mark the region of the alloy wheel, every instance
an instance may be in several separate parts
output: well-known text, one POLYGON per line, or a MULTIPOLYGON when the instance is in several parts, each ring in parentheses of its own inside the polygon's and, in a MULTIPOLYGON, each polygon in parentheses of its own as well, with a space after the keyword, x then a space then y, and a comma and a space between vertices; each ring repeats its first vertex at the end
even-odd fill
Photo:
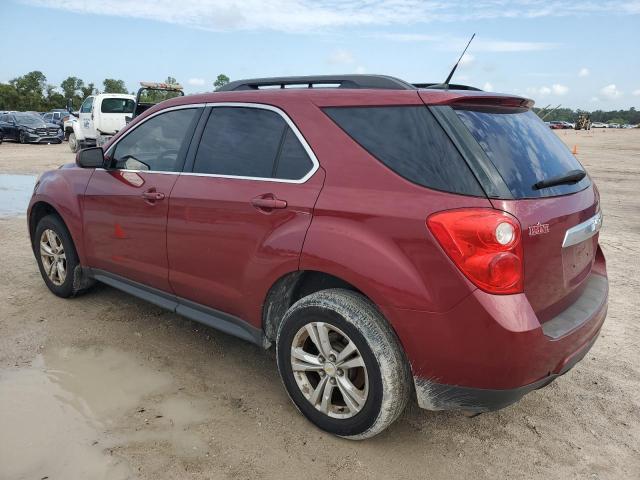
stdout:
POLYGON ((55 285, 59 286, 63 284, 66 278, 67 270, 67 263, 63 242, 53 229, 45 229, 42 233, 40 240, 40 255, 43 268, 50 281, 55 285))
POLYGON ((368 397, 369 384, 366 366, 363 358, 355 344, 343 331, 325 322, 310 322, 298 330, 291 345, 291 365, 296 382, 305 398, 319 411, 333 418, 343 419, 352 417, 362 410, 368 397))

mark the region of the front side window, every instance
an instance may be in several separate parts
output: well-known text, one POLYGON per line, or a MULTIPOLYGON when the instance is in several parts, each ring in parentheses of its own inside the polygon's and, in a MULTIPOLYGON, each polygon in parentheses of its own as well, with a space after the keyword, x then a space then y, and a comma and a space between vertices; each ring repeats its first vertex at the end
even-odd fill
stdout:
POLYGON ((290 180, 300 180, 312 169, 313 164, 297 137, 281 116, 277 113, 266 109, 243 107, 215 107, 212 111, 204 130, 194 163, 194 172, 229 176, 263 178, 276 178, 290 180))
POLYGON ((179 171, 182 167, 182 161, 189 143, 187 138, 191 133, 199 115, 200 109, 196 108, 186 108, 166 112, 154 116, 137 127, 118 142, 111 157, 115 168, 121 169, 155 171, 179 171))
POLYGON ((80 112, 83 113, 87 113, 91 112, 94 99, 94 97, 88 97, 82 104, 80 112))

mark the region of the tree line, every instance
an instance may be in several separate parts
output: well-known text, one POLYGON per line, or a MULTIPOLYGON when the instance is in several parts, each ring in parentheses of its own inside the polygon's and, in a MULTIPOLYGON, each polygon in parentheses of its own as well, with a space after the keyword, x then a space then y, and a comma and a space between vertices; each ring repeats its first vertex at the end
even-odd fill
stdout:
MULTIPOLYGON (((107 78, 103 80, 101 90, 92 82, 86 83, 80 78, 73 76, 69 76, 58 85, 50 84, 42 71, 33 71, 13 79, 6 83, 0 83, 0 110, 33 111, 48 111, 55 108, 66 108, 69 98, 72 102, 73 110, 77 110, 85 98, 91 95, 101 93, 111 93, 136 94, 136 92, 130 92, 122 79, 107 78)), ((218 88, 229 82, 229 77, 223 74, 219 74, 212 87, 218 88)), ((164 83, 178 83, 174 77, 168 76, 164 83)))
MULTIPOLYGON (((640 124, 640 111, 636 110, 634 106, 627 110, 614 110, 610 111, 596 110, 591 112, 578 109, 574 110, 569 108, 558 108, 545 116, 546 112, 541 113, 545 121, 562 121, 575 122, 580 114, 589 114, 591 122, 613 123, 624 124, 632 124, 636 125, 640 124)), ((534 108, 533 110, 538 114, 542 109, 534 108)))

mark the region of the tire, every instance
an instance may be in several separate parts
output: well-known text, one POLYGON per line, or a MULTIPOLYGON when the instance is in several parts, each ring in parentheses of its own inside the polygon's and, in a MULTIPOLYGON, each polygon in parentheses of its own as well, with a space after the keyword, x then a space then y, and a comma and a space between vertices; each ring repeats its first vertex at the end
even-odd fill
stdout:
POLYGON ((303 298, 290 307, 279 326, 276 341, 276 354, 279 373, 290 398, 304 416, 322 430, 348 439, 359 440, 373 437, 381 432, 397 419, 404 410, 412 392, 411 373, 398 339, 385 319, 371 302, 358 293, 342 289, 331 289, 315 293, 303 298), (325 358, 329 345, 320 341, 322 329, 329 334, 325 338, 330 341, 329 361, 325 358), (347 351, 345 345, 355 346, 357 350, 341 359, 342 353, 347 351), (295 356, 296 372, 292 364, 292 349, 299 353, 295 356), (323 405, 323 398, 328 388, 330 400, 323 405), (363 363, 362 367, 340 367, 363 363))
POLYGON ((78 143, 76 139, 75 133, 70 133, 68 139, 68 141, 70 149, 73 153, 77 153, 78 149, 78 143))
POLYGON ((82 279, 78 256, 72 239, 64 223, 58 215, 51 214, 42 218, 37 224, 33 239, 33 247, 40 272, 45 283, 51 292, 60 297, 67 298, 75 296, 85 291, 90 284, 82 279), (58 275, 51 270, 52 258, 51 252, 41 249, 41 244, 46 238, 49 248, 63 264, 64 268, 64 277, 63 279, 59 268, 54 267, 58 275), (54 232, 50 237, 46 232, 54 232), (50 276, 49 271, 55 274, 50 276))
POLYGON ((27 143, 26 139, 26 135, 25 135, 24 131, 20 131, 18 137, 19 143, 21 144, 25 144, 27 143))

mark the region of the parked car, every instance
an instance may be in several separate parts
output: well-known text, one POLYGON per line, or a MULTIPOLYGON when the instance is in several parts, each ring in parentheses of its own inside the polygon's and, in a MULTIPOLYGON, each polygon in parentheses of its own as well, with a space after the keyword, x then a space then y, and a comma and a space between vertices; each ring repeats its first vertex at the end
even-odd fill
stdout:
POLYGON ((550 120, 549 125, 551 129, 573 129, 575 125, 565 121, 551 121, 550 120))
POLYGON ((604 256, 598 241, 602 217, 598 190, 579 162, 531 109, 533 101, 516 96, 468 90, 421 88, 388 76, 357 75, 263 79, 231 82, 217 92, 172 99, 149 108, 103 146, 79 151, 75 163, 44 173, 36 184, 28 211, 28 228, 40 272, 48 288, 61 298, 79 295, 97 280, 265 348, 275 343, 278 369, 291 400, 319 428, 350 439, 368 438, 382 431, 398 417, 413 394, 421 408, 479 413, 502 408, 563 375, 586 355, 600 332, 607 311, 608 283, 604 256), (310 88, 328 83, 340 88, 310 88))
POLYGON ((15 112, 0 115, 0 126, 5 140, 10 139, 24 143, 60 143, 63 139, 62 130, 56 125, 51 123, 47 123, 38 114, 15 112))
POLYGON ((602 122, 592 122, 591 127, 594 128, 608 128, 608 125, 602 122))
POLYGON ((86 147, 103 145, 107 142, 120 130, 126 125, 126 117, 134 113, 135 105, 135 96, 123 94, 99 94, 87 97, 83 102, 80 108, 78 121, 71 123, 72 132, 68 137, 70 149, 74 152, 86 147))
POLYGON ((70 118, 71 114, 68 110, 64 109, 54 109, 44 114, 43 113, 43 118, 46 122, 53 123, 57 125, 64 131, 64 122, 70 118))

